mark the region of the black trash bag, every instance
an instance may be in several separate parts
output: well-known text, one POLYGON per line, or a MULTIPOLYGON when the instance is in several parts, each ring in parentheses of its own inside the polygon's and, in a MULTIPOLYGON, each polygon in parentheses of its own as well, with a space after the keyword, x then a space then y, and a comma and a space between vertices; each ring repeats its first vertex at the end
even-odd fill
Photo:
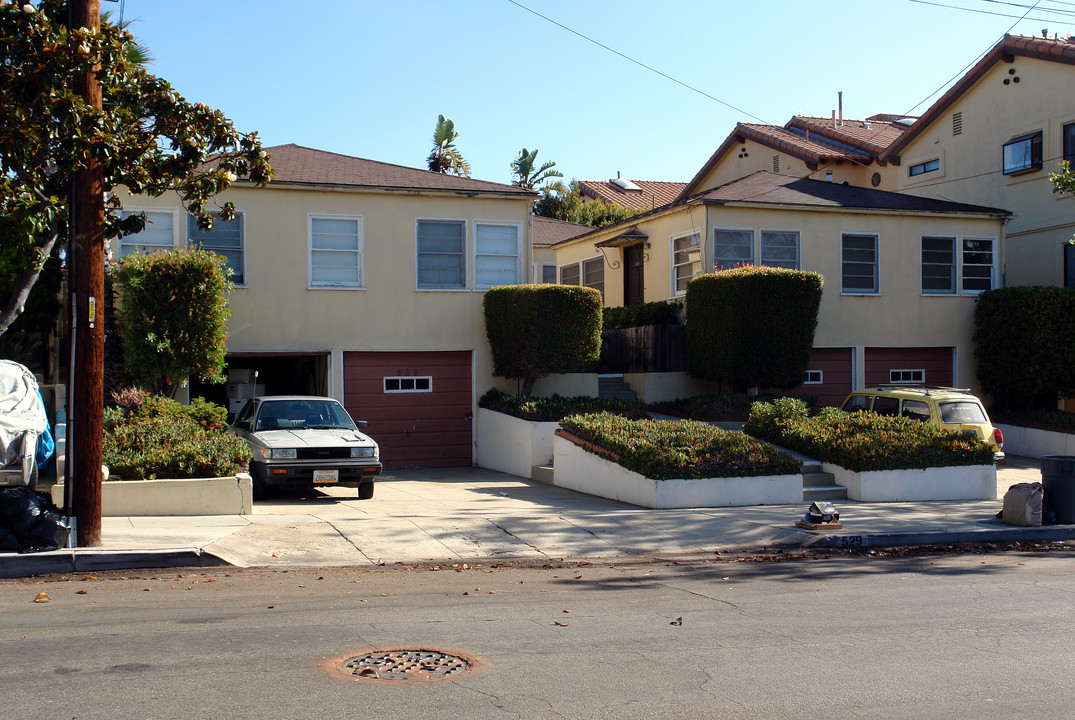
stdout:
POLYGON ((21 539, 30 534, 42 511, 43 507, 52 505, 51 500, 46 493, 32 490, 26 487, 14 487, 0 490, 0 513, 3 517, 5 526, 21 539))
POLYGON ((32 552, 52 550, 67 547, 71 529, 64 521, 63 517, 56 507, 43 509, 34 527, 24 540, 21 552, 32 552))
POLYGON ((4 527, 0 523, 0 551, 12 551, 21 549, 21 544, 18 538, 8 528, 4 527))
POLYGON ((16 546, 21 552, 59 549, 67 545, 70 529, 63 521, 63 517, 47 493, 31 490, 26 487, 0 489, 0 519, 16 540, 16 546))

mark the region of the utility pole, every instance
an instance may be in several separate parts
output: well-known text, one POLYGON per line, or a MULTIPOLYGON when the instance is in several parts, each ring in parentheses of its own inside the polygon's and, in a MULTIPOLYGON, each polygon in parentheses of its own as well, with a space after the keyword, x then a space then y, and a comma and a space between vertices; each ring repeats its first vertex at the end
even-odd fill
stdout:
MULTIPOLYGON (((103 314, 104 268, 104 171, 97 160, 87 156, 84 170, 75 174, 73 197, 75 206, 72 213, 75 231, 74 273, 77 286, 74 290, 73 330, 75 334, 74 359, 74 387, 70 397, 69 417, 72 424, 72 460, 69 475, 73 493, 73 513, 77 520, 77 543, 80 547, 101 545, 101 478, 103 399, 103 356, 104 334, 103 314)), ((70 27, 98 31, 100 26, 100 0, 69 0, 70 27)), ((97 109, 102 109, 102 93, 94 70, 75 77, 75 88, 88 104, 97 109)))

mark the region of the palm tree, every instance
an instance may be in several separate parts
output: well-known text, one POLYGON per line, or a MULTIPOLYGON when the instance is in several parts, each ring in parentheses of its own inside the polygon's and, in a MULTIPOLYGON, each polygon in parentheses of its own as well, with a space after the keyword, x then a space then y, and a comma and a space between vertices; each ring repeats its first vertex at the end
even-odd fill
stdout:
POLYGON ((427 160, 429 171, 447 174, 451 173, 460 176, 470 178, 470 166, 453 144, 459 133, 455 131, 453 121, 446 119, 443 115, 439 115, 433 138, 433 148, 427 160))
POLYGON ((540 183, 550 178, 559 178, 563 177, 562 173, 553 169, 556 163, 551 161, 545 163, 539 167, 535 168, 538 149, 531 152, 523 147, 511 165, 513 177, 512 185, 532 190, 540 183))

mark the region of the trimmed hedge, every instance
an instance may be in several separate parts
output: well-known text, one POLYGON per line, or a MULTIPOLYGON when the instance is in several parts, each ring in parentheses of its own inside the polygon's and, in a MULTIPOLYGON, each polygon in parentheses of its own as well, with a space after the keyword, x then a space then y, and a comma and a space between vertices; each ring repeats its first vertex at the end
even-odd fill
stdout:
MULTIPOLYGON (((653 403, 649 406, 653 411, 693 419, 707 421, 746 421, 749 416, 752 405, 756 402, 770 402, 779 398, 772 395, 752 395, 736 393, 722 393, 720 394, 702 394, 674 400, 653 403)), ((801 396, 811 411, 817 410, 819 402, 816 396, 801 396)))
POLYGON ((688 284, 686 299, 688 371, 692 377, 728 383, 736 390, 744 391, 751 387, 792 388, 800 386, 809 364, 823 288, 823 277, 817 273, 777 268, 746 266, 698 276, 688 284))
POLYGON ((486 331, 493 355, 494 376, 523 380, 522 395, 529 395, 537 379, 546 374, 559 373, 588 372, 595 368, 600 355, 601 341, 602 301, 600 292, 592 288, 546 284, 497 286, 486 292, 483 302, 486 331))
POLYGON ((910 418, 887 416, 866 412, 845 413, 836 408, 825 408, 816 416, 810 417, 804 402, 794 398, 784 398, 770 403, 755 403, 743 431, 753 436, 803 454, 818 461, 833 463, 854 472, 973 465, 989 465, 994 463, 994 451, 974 435, 951 431, 910 418))
POLYGON ((226 409, 198 398, 189 407, 167 398, 150 396, 142 403, 128 408, 118 407, 104 408, 102 463, 108 467, 112 475, 122 479, 195 478, 224 477, 247 471, 251 454, 246 441, 226 432, 226 409))
POLYGON ((644 402, 637 400, 623 400, 583 396, 567 397, 556 395, 546 398, 538 398, 506 394, 496 389, 491 389, 480 398, 479 407, 499 412, 529 421, 542 421, 549 422, 560 421, 566 416, 593 413, 607 412, 635 419, 645 418, 647 414, 644 402))
POLYGON ((610 459, 609 455, 619 456, 613 461, 628 469, 652 479, 728 477, 745 477, 796 474, 801 472, 801 462, 790 455, 738 432, 725 431, 707 424, 689 420, 679 421, 633 420, 608 413, 566 417, 560 422, 564 430, 605 450, 607 455, 582 445, 585 450, 610 459))
POLYGON ((1075 396, 1075 363, 1070 359, 1071 348, 1075 346, 1075 290, 1056 287, 1011 287, 984 292, 976 299, 974 319, 974 352, 977 376, 983 390, 993 396, 993 407, 997 410, 1049 410, 1055 408, 1059 396, 1075 396))
POLYGON ((1022 427, 1032 428, 1070 434, 1075 434, 1075 413, 1066 412, 1058 411, 1040 411, 1020 412, 1012 411, 992 414, 991 418, 994 425, 998 423, 1002 423, 1022 427))
POLYGON ((606 307, 603 311, 603 329, 607 330, 656 325, 674 325, 680 323, 680 308, 679 304, 661 301, 626 306, 614 307, 606 307))

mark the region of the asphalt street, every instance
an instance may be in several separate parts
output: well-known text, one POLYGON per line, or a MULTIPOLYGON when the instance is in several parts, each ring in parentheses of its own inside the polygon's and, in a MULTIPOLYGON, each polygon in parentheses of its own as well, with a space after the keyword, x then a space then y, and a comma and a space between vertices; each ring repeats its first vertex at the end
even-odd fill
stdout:
POLYGON ((1051 552, 873 556, 864 551, 805 559, 795 553, 686 562, 579 562, 489 563, 373 568, 162 571, 0 581, 0 645, 5 717, 25 719, 228 718, 427 718, 636 719, 703 717, 738 718, 1060 718, 1071 717, 1075 680, 1071 611, 1075 582, 1073 550, 1061 547, 1051 552), (401 681, 343 673, 342 664, 375 648, 417 648, 452 653, 478 663, 470 673, 439 682, 401 681))

